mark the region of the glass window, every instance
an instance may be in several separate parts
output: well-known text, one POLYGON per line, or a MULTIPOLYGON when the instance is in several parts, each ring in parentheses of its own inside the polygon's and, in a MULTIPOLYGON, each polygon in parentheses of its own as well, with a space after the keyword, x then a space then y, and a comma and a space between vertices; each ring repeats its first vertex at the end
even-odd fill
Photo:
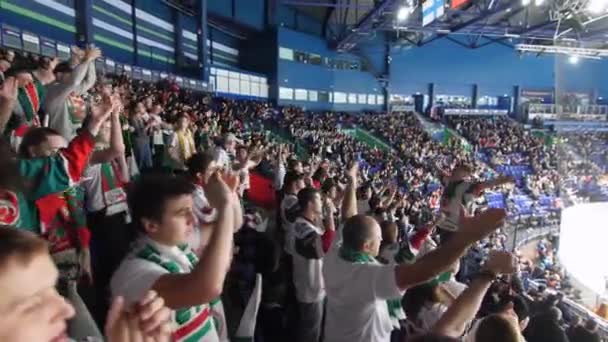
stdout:
POLYGON ((349 94, 348 95, 348 103, 351 104, 357 104, 357 94, 351 94, 353 93, 349 94))
MULTIPOLYGON (((331 102, 330 99, 330 93, 325 91, 319 91, 318 94, 318 102, 327 103, 331 102)), ((310 93, 309 94, 310 96, 310 93)))
POLYGON ((224 76, 222 76, 218 74, 216 78, 217 86, 217 91, 220 92, 226 93, 229 92, 229 85, 228 78, 224 76))
POLYGON ((376 103, 376 96, 374 94, 370 94, 369 96, 368 94, 368 105, 375 105, 376 103))
POLYGON ((241 80, 240 83, 240 94, 248 96, 251 95, 250 82, 245 80, 241 80))
POLYGON ((230 73, 226 70, 222 69, 217 69, 217 75, 226 76, 226 78, 229 74, 230 73))
POLYGON ((334 92, 334 96, 333 94, 334 99, 334 103, 342 104, 347 102, 347 94, 342 92, 334 92))
POLYGON ((240 77, 240 73, 232 71, 229 71, 229 77, 232 78, 239 79, 240 77))
POLYGON ((376 104, 379 105, 384 105, 384 96, 382 95, 377 95, 377 100, 376 104))
POLYGON ((313 90, 309 90, 308 93, 308 97, 309 101, 313 102, 317 102, 318 100, 318 92, 313 90))
POLYGON ((295 60, 294 59, 294 52, 292 49, 281 47, 279 47, 279 58, 291 61, 295 60))
POLYGON ((367 94, 358 94, 358 103, 361 104, 366 104, 367 102, 367 94))
POLYGON ((229 78, 229 92, 233 94, 239 94, 240 92, 240 83, 239 79, 231 78, 229 78))
POLYGON ((260 84, 256 82, 257 83, 252 83, 250 84, 251 88, 251 95, 254 96, 259 97, 260 95, 260 84))
POLYGON ((308 99, 308 94, 307 90, 303 89, 295 89, 295 100, 302 101, 307 101, 308 99))
POLYGON ((309 63, 309 54, 305 52, 297 51, 294 52, 294 57, 295 61, 301 63, 305 63, 305 64, 309 63))
POLYGON ((264 98, 268 98, 268 86, 265 84, 260 84, 260 97, 264 98))
POLYGON ((293 100, 294 94, 294 92, 292 88, 280 87, 279 90, 279 98, 282 99, 289 100, 293 100))
POLYGON ((312 54, 309 54, 309 58, 310 64, 317 65, 321 65, 322 63, 322 59, 320 55, 314 54, 310 53, 312 54))
POLYGON ((213 67, 210 68, 210 73, 211 75, 215 75, 217 73, 217 69, 213 67))

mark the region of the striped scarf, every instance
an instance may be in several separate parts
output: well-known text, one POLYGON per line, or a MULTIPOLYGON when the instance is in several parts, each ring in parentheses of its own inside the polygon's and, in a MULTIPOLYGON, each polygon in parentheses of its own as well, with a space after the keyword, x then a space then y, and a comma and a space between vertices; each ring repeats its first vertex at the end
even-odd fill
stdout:
POLYGON ((45 98, 46 90, 43 84, 38 80, 34 78, 34 82, 26 84, 27 85, 18 88, 18 101, 24 112, 26 121, 28 126, 40 126, 38 115, 37 115, 41 105, 45 98))
POLYGON ((181 157, 184 163, 194 154, 196 150, 194 140, 191 131, 187 129, 184 131, 178 131, 176 132, 180 149, 181 157))
MULTIPOLYGON (((341 246, 339 253, 340 257, 346 261, 355 263, 364 264, 378 264, 379 262, 373 257, 365 253, 341 246)), ((401 298, 397 299, 391 299, 386 301, 389 314, 393 327, 400 328, 399 321, 400 320, 406 319, 405 313, 402 307, 401 302, 401 298)))
MULTIPOLYGON (((213 331, 217 331, 212 311, 213 304, 208 305, 204 304, 175 310, 173 318, 177 328, 173 332, 173 337, 172 341, 179 342, 216 342, 213 331)), ((188 266, 186 270, 177 262, 164 255, 156 248, 152 244, 148 243, 134 255, 138 258, 143 259, 156 264, 173 274, 178 274, 192 271, 198 260, 196 256, 187 245, 183 245, 179 246, 179 250, 184 254, 188 261, 188 266)), ((213 305, 218 306, 216 301, 213 305)))
POLYGON ((71 123, 79 126, 84 121, 86 114, 86 103, 83 98, 79 95, 75 93, 71 93, 67 100, 67 106, 70 119, 71 123))

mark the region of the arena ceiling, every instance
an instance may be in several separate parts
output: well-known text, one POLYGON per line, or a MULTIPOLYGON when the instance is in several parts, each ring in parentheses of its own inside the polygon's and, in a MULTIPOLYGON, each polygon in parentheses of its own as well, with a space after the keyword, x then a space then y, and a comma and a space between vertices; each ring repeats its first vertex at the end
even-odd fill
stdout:
POLYGON ((468 48, 477 48, 496 43, 509 45, 520 44, 553 45, 592 48, 602 48, 608 46, 608 0, 398 0, 281 0, 284 4, 296 7, 298 10, 323 20, 327 37, 334 42, 339 51, 350 51, 356 49, 357 45, 380 32, 387 33, 394 45, 413 46, 422 46, 438 39, 447 39, 468 48), (435 6, 443 5, 442 13, 433 20, 423 25, 423 6, 429 7, 431 3, 435 6), (412 9, 407 18, 397 19, 398 11, 405 5, 412 9))

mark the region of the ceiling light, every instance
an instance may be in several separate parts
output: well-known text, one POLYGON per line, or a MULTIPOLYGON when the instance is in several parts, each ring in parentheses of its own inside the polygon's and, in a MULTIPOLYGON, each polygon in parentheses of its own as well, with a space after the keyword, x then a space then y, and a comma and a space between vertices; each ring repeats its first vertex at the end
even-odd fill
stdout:
POLYGON ((568 60, 570 64, 577 64, 579 61, 579 57, 575 55, 571 55, 573 56, 570 56, 568 60))
POLYGON ((535 6, 541 6, 544 2, 544 0, 535 0, 535 6))
POLYGON ((506 10, 507 14, 509 12, 511 12, 511 8, 507 8, 506 10))
POLYGON ((522 5, 524 6, 528 6, 531 2, 531 0, 522 0, 522 5))
POLYGON ((397 20, 399 21, 403 21, 407 19, 412 11, 412 8, 407 6, 402 6, 399 10, 397 14, 397 20))

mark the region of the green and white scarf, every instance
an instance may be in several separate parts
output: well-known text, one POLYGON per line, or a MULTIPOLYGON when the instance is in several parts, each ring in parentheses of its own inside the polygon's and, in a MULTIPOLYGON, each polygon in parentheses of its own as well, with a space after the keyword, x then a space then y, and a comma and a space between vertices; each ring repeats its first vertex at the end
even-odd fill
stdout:
MULTIPOLYGON (((214 305, 210 304, 204 304, 175 310, 173 319, 176 324, 176 328, 173 333, 172 341, 181 342, 217 342, 217 329, 212 310, 214 305)), ((175 261, 165 255, 151 243, 147 243, 134 255, 138 258, 143 259, 156 264, 173 274, 178 274, 191 272, 198 261, 197 257, 187 245, 180 245, 178 249, 187 257, 189 265, 185 270, 182 264, 175 261)), ((215 306, 218 306, 216 301, 215 306)))
MULTIPOLYGON (((349 262, 357 263, 362 264, 381 264, 375 258, 365 253, 341 246, 339 253, 341 258, 349 262)), ((401 298, 394 298, 386 301, 389 314, 393 327, 398 328, 400 327, 399 321, 406 319, 405 313, 401 304, 401 298)))

